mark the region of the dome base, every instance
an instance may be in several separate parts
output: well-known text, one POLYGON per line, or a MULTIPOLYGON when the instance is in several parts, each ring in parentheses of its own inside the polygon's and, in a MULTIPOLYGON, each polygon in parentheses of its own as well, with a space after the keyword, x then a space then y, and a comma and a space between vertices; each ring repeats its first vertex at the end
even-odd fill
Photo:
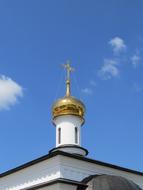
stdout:
POLYGON ((76 145, 61 145, 63 146, 59 146, 55 148, 54 148, 48 152, 51 153, 56 151, 60 151, 58 150, 72 154, 83 156, 87 156, 88 155, 88 151, 84 148, 76 145))

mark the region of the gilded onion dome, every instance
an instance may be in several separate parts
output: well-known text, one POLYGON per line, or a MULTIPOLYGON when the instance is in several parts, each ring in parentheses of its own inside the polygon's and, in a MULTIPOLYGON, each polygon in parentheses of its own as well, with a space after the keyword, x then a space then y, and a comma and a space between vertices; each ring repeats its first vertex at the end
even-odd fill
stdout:
POLYGON ((67 73, 66 88, 66 94, 63 98, 59 99, 54 103, 52 107, 52 111, 53 119, 59 116, 66 115, 73 115, 81 117, 82 120, 84 121, 85 106, 84 105, 81 101, 72 96, 71 97, 70 88, 70 72, 74 71, 73 70, 73 68, 71 68, 69 63, 68 63, 63 66, 67 69, 67 73))

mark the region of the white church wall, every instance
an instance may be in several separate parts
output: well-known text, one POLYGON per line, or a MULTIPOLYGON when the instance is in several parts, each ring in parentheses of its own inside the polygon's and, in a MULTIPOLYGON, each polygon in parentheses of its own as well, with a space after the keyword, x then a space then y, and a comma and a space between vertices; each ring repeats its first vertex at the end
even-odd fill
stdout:
POLYGON ((56 184, 45 187, 38 189, 39 190, 76 190, 77 188, 77 186, 75 185, 65 184, 60 183, 56 184))
POLYGON ((61 169, 61 174, 63 178, 79 181, 81 181, 86 177, 91 176, 89 175, 102 174, 115 175, 124 177, 131 180, 135 183, 139 185, 142 189, 143 187, 143 176, 142 176, 124 171, 123 171, 109 167, 95 164, 96 163, 92 163, 67 157, 61 155, 60 157, 61 169))
POLYGON ((60 172, 59 156, 55 156, 57 157, 54 157, 36 164, 23 169, 11 174, 4 177, 0 178, 0 190, 19 190, 24 188, 33 186, 37 184, 41 184, 41 183, 50 181, 61 177, 60 172))
POLYGON ((71 115, 67 115, 65 116, 60 116, 54 119, 54 123, 56 124, 56 147, 62 145, 70 144, 75 145, 79 145, 80 147, 80 140, 81 142, 80 135, 81 137, 80 132, 81 122, 82 122, 80 118, 76 116, 71 115), (78 142, 75 142, 75 127, 77 127, 78 131, 78 142), (59 141, 59 136, 58 131, 59 127, 61 129, 61 133, 60 144, 59 141))
MULTIPOLYGON (((75 181, 81 181, 85 178, 91 175, 100 174, 104 174, 121 176, 131 180, 137 184, 142 188, 143 188, 143 176, 120 170, 90 162, 85 161, 70 157, 71 156, 58 155, 30 166, 8 175, 0 178, 0 190, 22 190, 22 189, 42 184, 46 182, 60 178, 63 178, 75 181)), ((56 189, 62 190, 66 189, 68 187, 68 190, 76 190, 75 186, 72 185, 66 187, 66 184, 60 184, 60 186, 56 186, 58 184, 55 184, 52 189, 53 190, 58 190, 56 189)), ((47 187, 48 190, 52 187, 52 185, 47 187)), ((46 186, 45 188, 41 190, 46 190, 46 186)))
POLYGON ((60 184, 59 188, 60 186, 60 189, 58 190, 77 190, 77 186, 75 185, 64 184, 60 184))
POLYGON ((51 185, 46 187, 39 188, 38 190, 60 190, 60 188, 59 184, 53 184, 55 185, 51 185))

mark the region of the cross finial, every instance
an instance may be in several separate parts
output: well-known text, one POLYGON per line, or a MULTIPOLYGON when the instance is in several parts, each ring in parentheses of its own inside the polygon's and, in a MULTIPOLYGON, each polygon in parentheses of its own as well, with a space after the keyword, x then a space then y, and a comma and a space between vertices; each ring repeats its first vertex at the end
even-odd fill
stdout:
POLYGON ((64 67, 67 71, 67 80, 70 80, 70 73, 74 71, 74 67, 73 69, 70 65, 70 61, 69 60, 63 65, 64 67))
POLYGON ((69 60, 63 65, 66 70, 67 70, 67 74, 66 85, 66 96, 70 96, 70 73, 74 71, 74 67, 73 69, 70 65, 70 61, 69 60))

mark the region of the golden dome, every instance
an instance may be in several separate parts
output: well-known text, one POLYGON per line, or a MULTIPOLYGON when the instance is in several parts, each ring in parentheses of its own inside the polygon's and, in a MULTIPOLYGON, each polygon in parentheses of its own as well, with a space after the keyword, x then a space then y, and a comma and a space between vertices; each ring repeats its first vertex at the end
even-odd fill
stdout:
POLYGON ((73 115, 81 117, 82 120, 84 121, 85 106, 84 105, 81 101, 70 95, 70 72, 74 69, 72 69, 69 64, 70 63, 66 64, 63 66, 67 69, 67 73, 66 88, 66 96, 62 98, 57 100, 53 105, 52 107, 52 111, 53 119, 59 116, 66 115, 73 115))
POLYGON ((82 118, 84 117, 85 109, 85 107, 83 103, 79 100, 72 96, 66 96, 60 99, 55 102, 52 108, 53 119, 58 116, 65 115, 74 115, 78 116, 82 118))

